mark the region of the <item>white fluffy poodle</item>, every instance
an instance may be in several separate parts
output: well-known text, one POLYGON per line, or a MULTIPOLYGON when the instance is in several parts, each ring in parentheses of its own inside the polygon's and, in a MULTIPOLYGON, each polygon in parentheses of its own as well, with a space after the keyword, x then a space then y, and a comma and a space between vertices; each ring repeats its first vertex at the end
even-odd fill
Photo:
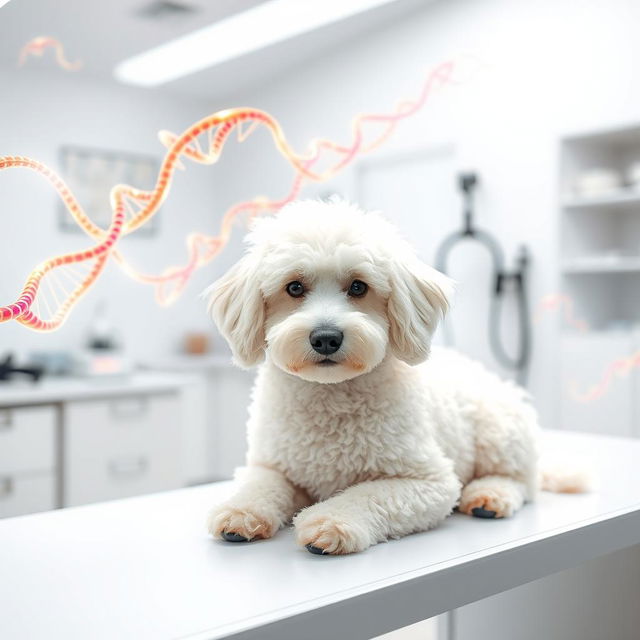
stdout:
MULTIPOLYGON (((420 261, 394 227, 377 214, 363 212, 345 202, 306 202, 291 203, 276 217, 260 220, 248 238, 249 248, 243 259, 210 288, 210 305, 215 320, 240 366, 260 365, 249 413, 247 466, 237 471, 235 495, 212 511, 208 526, 212 535, 236 542, 270 537, 293 520, 298 542, 314 553, 342 554, 361 551, 375 543, 436 527, 457 505, 461 512, 481 517, 509 517, 535 496, 538 483, 536 443, 538 427, 536 415, 524 391, 453 351, 429 347, 433 333, 447 307, 453 286, 445 276, 420 261)), ((569 481, 555 490, 580 490, 569 481)))

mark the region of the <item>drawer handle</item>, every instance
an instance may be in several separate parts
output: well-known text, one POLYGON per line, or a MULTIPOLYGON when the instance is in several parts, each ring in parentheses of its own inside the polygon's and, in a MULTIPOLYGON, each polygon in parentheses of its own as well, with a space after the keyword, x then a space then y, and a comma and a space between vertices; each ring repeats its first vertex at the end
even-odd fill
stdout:
POLYGON ((11 477, 0 477, 0 499, 7 498, 13 493, 14 486, 13 481, 11 477))
POLYGON ((147 458, 143 456, 120 458, 109 461, 108 468, 111 475, 117 477, 129 477, 143 475, 147 470, 149 466, 147 458))
POLYGON ((12 427, 13 422, 12 419, 12 412, 9 410, 0 410, 0 430, 7 430, 12 427))
POLYGON ((138 418, 142 416, 147 412, 148 406, 148 399, 143 397, 144 398, 135 398, 112 401, 110 404, 110 412, 114 419, 125 419, 138 418))

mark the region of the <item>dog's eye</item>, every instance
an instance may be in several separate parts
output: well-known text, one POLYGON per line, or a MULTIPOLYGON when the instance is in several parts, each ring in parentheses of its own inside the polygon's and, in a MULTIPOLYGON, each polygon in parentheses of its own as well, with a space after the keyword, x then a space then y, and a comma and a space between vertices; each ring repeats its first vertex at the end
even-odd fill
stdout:
POLYGON ((356 297, 364 296, 368 289, 368 285, 360 280, 354 280, 351 284, 348 291, 348 295, 356 297))
POLYGON ((286 290, 289 295, 293 297, 299 297, 303 295, 305 291, 304 286, 298 281, 293 281, 286 285, 286 290))

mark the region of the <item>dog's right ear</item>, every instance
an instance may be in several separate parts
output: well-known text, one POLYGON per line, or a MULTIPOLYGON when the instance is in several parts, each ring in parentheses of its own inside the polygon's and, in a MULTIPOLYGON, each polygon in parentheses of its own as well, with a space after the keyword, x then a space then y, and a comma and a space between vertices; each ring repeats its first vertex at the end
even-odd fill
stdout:
POLYGON ((219 330, 230 346, 236 363, 243 367, 250 367, 262 361, 264 357, 265 343, 264 323, 265 319, 265 304, 257 280, 257 270, 254 256, 248 253, 224 275, 210 286, 203 294, 209 298, 208 308, 219 330))

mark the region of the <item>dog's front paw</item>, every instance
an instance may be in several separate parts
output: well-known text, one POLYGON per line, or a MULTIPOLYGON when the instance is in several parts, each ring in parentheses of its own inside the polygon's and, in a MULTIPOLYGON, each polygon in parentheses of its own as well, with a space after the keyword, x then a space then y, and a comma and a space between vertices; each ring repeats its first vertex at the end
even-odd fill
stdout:
POLYGON ((498 483, 484 484, 480 478, 463 488, 459 508, 460 512, 482 518, 499 518, 510 517, 522 504, 522 498, 509 486, 502 487, 498 483))
POLYGON ((313 507, 301 511, 294 519, 297 541, 301 546, 305 546, 312 554, 347 554, 362 551, 371 546, 372 542, 366 529, 356 522, 331 514, 314 514, 313 507))
POLYGON ((209 533, 217 538, 222 538, 231 542, 239 542, 270 538, 277 532, 281 523, 275 515, 269 513, 267 509, 261 510, 254 507, 246 508, 229 504, 223 504, 216 507, 210 512, 207 525, 209 533))

